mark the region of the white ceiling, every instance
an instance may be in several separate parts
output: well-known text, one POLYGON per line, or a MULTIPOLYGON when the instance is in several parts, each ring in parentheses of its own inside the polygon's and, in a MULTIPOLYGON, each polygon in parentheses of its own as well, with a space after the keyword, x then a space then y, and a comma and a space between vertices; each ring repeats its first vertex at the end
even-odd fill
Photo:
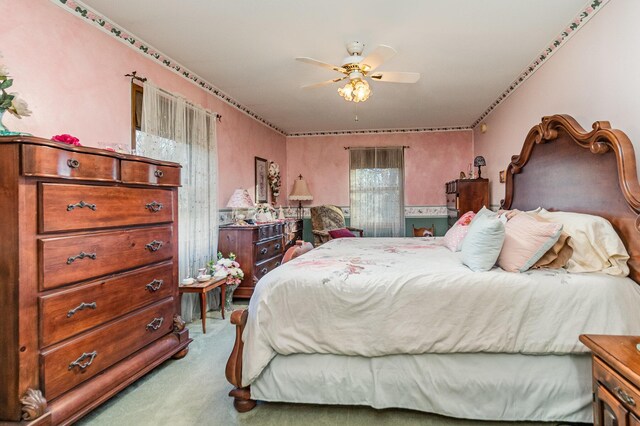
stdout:
POLYGON ((182 0, 83 0, 87 5, 205 79, 257 114, 288 133, 345 130, 418 128, 469 126, 560 33, 586 4, 585 0, 372 0, 366 2, 349 0, 182 0), (366 44, 364 55, 380 43, 392 46, 399 54, 380 67, 378 71, 408 71, 421 73, 423 78, 416 84, 371 83, 373 94, 369 100, 357 106, 359 121, 354 122, 355 104, 343 100, 337 93, 338 83, 317 89, 299 89, 303 85, 330 79, 341 74, 295 61, 296 56, 307 56, 338 65, 347 54, 344 45, 354 39, 366 44))

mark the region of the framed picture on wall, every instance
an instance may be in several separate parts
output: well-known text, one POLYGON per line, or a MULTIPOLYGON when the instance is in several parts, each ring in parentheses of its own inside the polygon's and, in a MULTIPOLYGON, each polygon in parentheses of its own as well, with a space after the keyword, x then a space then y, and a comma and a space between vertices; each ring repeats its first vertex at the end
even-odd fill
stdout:
POLYGON ((259 157, 255 157, 255 197, 256 203, 266 203, 268 195, 268 179, 267 175, 268 171, 268 165, 267 160, 259 157))

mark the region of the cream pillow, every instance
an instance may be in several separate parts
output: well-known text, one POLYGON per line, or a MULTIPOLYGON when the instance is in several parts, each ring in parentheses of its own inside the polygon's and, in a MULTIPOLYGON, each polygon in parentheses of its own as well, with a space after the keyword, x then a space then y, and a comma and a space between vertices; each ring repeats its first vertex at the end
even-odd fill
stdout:
POLYGON ((505 236, 504 243, 497 262, 500 267, 505 270, 511 272, 524 272, 531 268, 558 240, 561 234, 562 229, 562 225, 558 223, 544 222, 539 221, 525 213, 515 213, 507 222, 505 226, 505 236))
POLYGON ((568 272, 602 272, 616 276, 627 276, 630 272, 627 264, 629 257, 623 243, 609 221, 599 216, 567 212, 550 212, 542 208, 538 214, 543 218, 563 225, 563 229, 571 238, 568 243, 573 249, 573 253, 566 265, 568 272))

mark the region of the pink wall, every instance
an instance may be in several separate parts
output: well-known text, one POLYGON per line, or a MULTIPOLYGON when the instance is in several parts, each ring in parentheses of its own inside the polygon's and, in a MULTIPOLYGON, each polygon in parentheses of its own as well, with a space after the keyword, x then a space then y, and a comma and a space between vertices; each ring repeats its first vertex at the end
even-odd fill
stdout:
POLYGON ((410 146, 405 152, 405 204, 409 206, 445 205, 444 182, 458 177, 461 170, 466 172, 473 157, 472 131, 456 131, 454 132, 433 132, 390 134, 305 137, 287 137, 287 174, 290 178, 286 193, 290 192, 296 175, 302 174, 308 183, 315 200, 308 205, 333 204, 344 206, 349 205, 349 152, 344 150, 344 146, 410 146))
POLYGON ((488 175, 491 180, 492 192, 492 204, 497 205, 504 196, 504 184, 498 183, 498 171, 506 168, 512 155, 519 154, 524 139, 530 128, 539 122, 542 116, 563 113, 572 115, 586 130, 590 129, 593 122, 599 120, 611 121, 612 127, 623 130, 634 143, 636 158, 640 161, 640 59, 638 53, 640 2, 632 0, 619 0, 610 2, 549 59, 508 98, 487 117, 488 132, 482 134, 477 126, 474 132, 475 154, 486 157, 488 175))
POLYGON ((83 145, 101 147, 120 144, 128 146, 130 142, 130 80, 123 75, 134 70, 168 91, 182 95, 194 103, 224 115, 217 128, 219 163, 219 205, 223 208, 236 187, 254 188, 254 155, 280 163, 283 182, 286 188, 286 138, 204 91, 188 81, 78 18, 47 1, 39 0, 22 0, 3 4, 5 25, 0 28, 2 62, 6 64, 15 80, 12 90, 19 93, 28 103, 33 115, 18 121, 13 116, 5 117, 4 122, 11 130, 23 131, 47 138, 60 133, 69 133, 80 138, 83 145))

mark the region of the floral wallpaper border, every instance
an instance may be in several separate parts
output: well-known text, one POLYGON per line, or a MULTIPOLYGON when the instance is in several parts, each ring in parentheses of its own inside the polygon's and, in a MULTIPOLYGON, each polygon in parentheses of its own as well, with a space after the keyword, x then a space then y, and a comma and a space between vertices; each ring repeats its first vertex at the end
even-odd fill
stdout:
MULTIPOLYGON (((446 206, 405 206, 405 218, 426 218, 447 217, 447 210, 446 206)), ((232 209, 225 208, 223 209, 219 209, 219 224, 231 223, 232 219, 232 209)), ((295 218, 297 215, 297 206, 282 206, 286 217, 291 217, 295 218)), ((350 217, 350 206, 340 206, 346 217, 350 217)), ((306 207, 303 210, 303 216, 306 220, 310 218, 310 208, 306 207)))
POLYGON ((417 128, 403 129, 383 129, 361 130, 328 131, 306 132, 287 133, 287 137, 300 137, 323 136, 353 135, 372 134, 404 133, 436 132, 459 131, 472 130, 472 127, 468 126, 454 126, 450 127, 417 128))
POLYGON ((140 39, 91 9, 79 0, 49 0, 57 5, 94 25, 134 49, 146 55, 156 62, 165 66, 184 78, 188 80, 275 131, 288 137, 323 136, 373 134, 429 132, 471 130, 479 124, 523 82, 529 77, 591 18, 611 0, 590 0, 583 9, 553 41, 511 84, 471 125, 427 128, 364 130, 327 131, 313 132, 298 132, 288 133, 241 104, 204 79, 167 56, 140 39))
POLYGON ((479 124, 502 102, 522 83, 527 79, 550 57, 589 20, 611 0, 590 0, 587 5, 557 37, 553 41, 511 84, 469 127, 474 128, 479 124))

